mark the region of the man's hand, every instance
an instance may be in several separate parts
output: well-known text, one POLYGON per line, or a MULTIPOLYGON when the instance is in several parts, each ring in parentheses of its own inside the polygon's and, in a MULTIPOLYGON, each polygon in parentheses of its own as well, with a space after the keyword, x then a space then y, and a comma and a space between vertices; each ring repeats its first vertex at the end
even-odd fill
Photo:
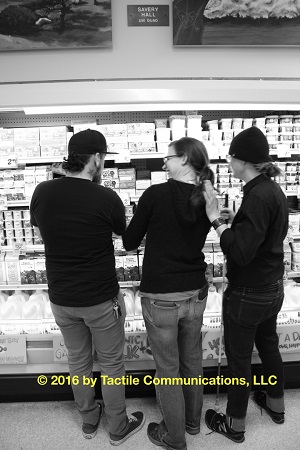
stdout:
POLYGON ((218 207, 218 201, 215 195, 213 187, 210 181, 208 180, 204 180, 203 183, 204 189, 203 193, 206 203, 206 212, 207 216, 210 221, 211 222, 220 217, 221 216, 218 207))

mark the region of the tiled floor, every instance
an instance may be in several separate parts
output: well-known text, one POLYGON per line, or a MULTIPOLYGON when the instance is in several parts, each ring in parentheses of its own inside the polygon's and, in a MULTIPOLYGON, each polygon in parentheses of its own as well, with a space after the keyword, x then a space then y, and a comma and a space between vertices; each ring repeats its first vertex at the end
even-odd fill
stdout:
MULTIPOLYGON (((0 403, 0 450, 75 450, 84 449, 111 450, 115 448, 109 444, 106 418, 104 414, 100 424, 97 436, 91 440, 85 440, 81 434, 81 421, 74 402, 66 401, 62 402, 24 403, 0 403)), ((196 436, 186 435, 188 450, 223 450, 232 449, 239 445, 242 450, 295 450, 300 448, 300 427, 299 423, 300 401, 300 390, 286 390, 286 419, 284 425, 275 425, 264 411, 262 415, 259 409, 250 399, 247 418, 246 438, 244 444, 237 444, 218 434, 210 432, 204 423, 204 413, 202 418, 201 433, 196 436)), ((162 420, 154 398, 127 399, 128 414, 137 410, 142 410, 146 416, 146 422, 143 429, 119 447, 122 450, 153 450, 157 447, 147 439, 147 426, 149 422, 162 420)), ((204 411, 209 408, 214 408, 215 395, 204 395, 204 411)), ((226 395, 222 394, 220 398, 220 412, 225 412, 226 400, 226 395)))

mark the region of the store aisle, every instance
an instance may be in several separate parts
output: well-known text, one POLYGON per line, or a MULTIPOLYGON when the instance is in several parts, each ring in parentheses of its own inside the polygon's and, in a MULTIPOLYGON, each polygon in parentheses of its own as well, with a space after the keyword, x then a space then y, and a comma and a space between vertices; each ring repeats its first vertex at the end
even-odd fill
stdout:
MULTIPOLYGON (((111 450, 116 447, 110 445, 108 437, 106 419, 104 415, 100 424, 97 436, 89 441, 82 438, 80 418, 74 403, 70 401, 63 402, 23 403, 4 403, 0 405, 0 450, 94 450, 111 450)), ((300 407, 300 389, 286 391, 286 404, 287 408, 285 425, 277 425, 263 412, 262 416, 257 406, 250 399, 248 413, 246 439, 243 444, 237 444, 215 433, 210 434, 203 417, 200 435, 194 436, 187 435, 188 450, 225 450, 239 447, 243 450, 254 450, 263 448, 263 450, 295 450, 299 448, 300 438, 299 413, 300 407)), ((160 417, 155 398, 139 398, 137 399, 127 399, 128 413, 142 409, 146 415, 146 422, 143 429, 118 448, 122 450, 155 450, 156 446, 147 439, 147 424, 152 421, 158 421, 160 417)), ((204 410, 214 407, 215 395, 205 395, 204 402, 204 410)), ((220 412, 225 412, 226 395, 222 394, 220 400, 220 412)))

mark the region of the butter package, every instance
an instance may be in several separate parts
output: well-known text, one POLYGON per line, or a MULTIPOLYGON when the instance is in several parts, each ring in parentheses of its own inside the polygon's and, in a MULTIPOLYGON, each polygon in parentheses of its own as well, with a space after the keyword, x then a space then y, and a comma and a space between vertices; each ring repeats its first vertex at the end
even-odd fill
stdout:
POLYGON ((131 153, 132 152, 155 152, 156 150, 156 145, 154 141, 150 142, 141 142, 137 141, 135 142, 128 142, 128 147, 131 153))
POLYGON ((119 189, 120 187, 120 183, 119 179, 115 179, 111 178, 112 179, 106 178, 102 180, 100 184, 105 187, 112 189, 119 189))
POLYGON ((123 256, 115 256, 115 264, 117 280, 120 281, 124 281, 124 265, 123 256))
POLYGON ((27 256, 20 255, 19 259, 20 269, 21 284, 36 284, 36 277, 34 263, 34 259, 27 256))
POLYGON ((5 260, 6 275, 7 279, 7 284, 19 284, 21 280, 20 270, 19 257, 19 256, 14 254, 8 253, 6 253, 5 260))
POLYGON ((39 255, 38 257, 34 259, 34 267, 36 279, 36 283, 39 284, 47 284, 47 280, 46 267, 45 257, 43 255, 39 255))
POLYGON ((20 143, 18 142, 26 143, 32 145, 39 145, 39 127, 29 127, 27 128, 14 128, 14 143, 20 143))
POLYGON ((39 145, 27 145, 23 144, 25 145, 15 145, 14 149, 16 156, 20 159, 25 158, 23 159, 32 158, 36 158, 40 157, 40 153, 41 153, 39 145))
POLYGON ((40 142, 47 142, 49 143, 54 141, 58 144, 66 144, 67 128, 66 126, 58 126, 54 127, 50 126, 51 127, 40 127, 40 142))
POLYGON ((137 134, 144 135, 151 134, 149 135, 154 135, 155 131, 155 124, 153 123, 128 123, 127 126, 127 134, 130 135, 137 134))
POLYGON ((13 147, 14 145, 14 129, 12 128, 0 128, 0 148, 5 147, 13 147))
POLYGON ((103 125, 99 125, 99 130, 105 137, 112 136, 123 136, 123 137, 127 135, 127 124, 101 124, 103 125))
POLYGON ((136 254, 128 254, 123 257, 124 265, 124 281, 137 281, 139 280, 138 259, 136 254))
POLYGON ((118 172, 119 169, 117 168, 104 168, 102 172, 102 179, 106 178, 110 179, 113 178, 117 179, 119 175, 118 172))
POLYGON ((0 253, 0 285, 5 285, 7 283, 6 274, 5 256, 5 253, 0 253))
POLYGON ((62 145, 64 144, 60 145, 41 145, 41 157, 64 156, 67 156, 67 145, 62 145))

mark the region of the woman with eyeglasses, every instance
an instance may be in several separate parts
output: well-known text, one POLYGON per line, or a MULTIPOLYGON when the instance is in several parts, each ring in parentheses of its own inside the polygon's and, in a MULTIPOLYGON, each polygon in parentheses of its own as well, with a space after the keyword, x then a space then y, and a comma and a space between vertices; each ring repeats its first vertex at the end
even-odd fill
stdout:
POLYGON ((137 249, 146 234, 146 242, 140 291, 143 314, 150 343, 156 365, 156 375, 158 379, 169 378, 170 382, 167 386, 160 382, 156 387, 157 399, 164 419, 159 423, 150 423, 148 427, 148 438, 155 444, 170 449, 186 450, 185 432, 194 435, 200 433, 200 421, 203 399, 203 389, 199 384, 192 384, 192 379, 202 375, 202 353, 201 330, 208 289, 205 275, 206 265, 202 249, 211 226, 205 211, 205 202, 203 194, 203 180, 214 182, 214 174, 210 168, 207 151, 203 143, 193 138, 185 137, 170 143, 163 167, 168 173, 169 177, 167 182, 150 186, 141 196, 135 213, 123 236, 123 243, 126 250, 137 249))

